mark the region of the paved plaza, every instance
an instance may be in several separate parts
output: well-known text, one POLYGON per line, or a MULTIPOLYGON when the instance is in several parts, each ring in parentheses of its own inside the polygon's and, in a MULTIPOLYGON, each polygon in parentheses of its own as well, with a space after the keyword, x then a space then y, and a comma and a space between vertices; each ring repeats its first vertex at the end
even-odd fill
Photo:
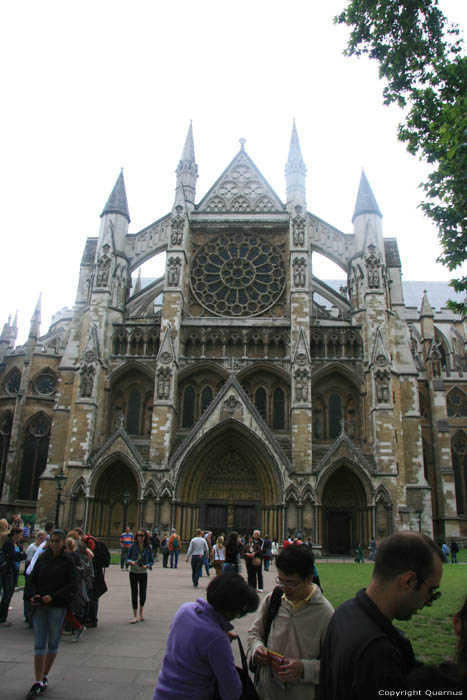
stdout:
MULTIPOLYGON (((205 590, 210 580, 204 575, 197 590, 192 587, 190 566, 183 557, 179 562, 179 569, 164 569, 159 561, 149 575, 147 602, 145 608, 145 622, 134 625, 128 623, 132 615, 128 572, 121 572, 120 566, 112 565, 106 570, 106 580, 109 590, 100 600, 98 628, 87 629, 81 640, 75 644, 70 636, 63 636, 58 656, 49 678, 49 687, 44 697, 57 700, 151 700, 164 653, 170 623, 174 613, 183 602, 195 600, 198 596, 205 597, 205 590)), ((0 700, 23 700, 34 681, 33 668, 33 632, 23 623, 22 606, 22 592, 16 592, 12 600, 13 609, 7 618, 14 623, 12 627, 0 629, 0 700)), ((236 629, 245 645, 248 630, 254 615, 236 621, 236 629)), ((262 597, 274 587, 275 567, 271 567, 271 571, 264 574, 265 589, 262 597)))

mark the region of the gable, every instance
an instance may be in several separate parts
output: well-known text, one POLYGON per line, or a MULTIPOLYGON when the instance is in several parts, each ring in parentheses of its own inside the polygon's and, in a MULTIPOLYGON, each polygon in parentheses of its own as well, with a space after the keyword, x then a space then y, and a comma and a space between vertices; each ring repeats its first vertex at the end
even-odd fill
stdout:
POLYGON ((284 205, 250 158, 242 148, 223 173, 196 207, 197 212, 212 213, 216 212, 229 213, 266 213, 270 212, 281 213, 285 211, 284 205))

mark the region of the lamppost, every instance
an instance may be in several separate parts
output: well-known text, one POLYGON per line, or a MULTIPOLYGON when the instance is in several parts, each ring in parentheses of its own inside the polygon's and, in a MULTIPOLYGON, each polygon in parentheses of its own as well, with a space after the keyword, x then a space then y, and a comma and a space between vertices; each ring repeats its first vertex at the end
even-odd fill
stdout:
POLYGON ((130 502, 130 496, 129 492, 125 489, 123 493, 123 504, 124 508, 123 513, 123 526, 122 530, 126 530, 125 529, 127 525, 127 512, 128 506, 130 502))
POLYGON ((59 473, 55 475, 56 489, 57 494, 56 499, 56 506, 55 521, 56 527, 59 527, 59 517, 60 507, 62 504, 61 495, 64 490, 65 483, 67 479, 63 471, 63 466, 59 473))

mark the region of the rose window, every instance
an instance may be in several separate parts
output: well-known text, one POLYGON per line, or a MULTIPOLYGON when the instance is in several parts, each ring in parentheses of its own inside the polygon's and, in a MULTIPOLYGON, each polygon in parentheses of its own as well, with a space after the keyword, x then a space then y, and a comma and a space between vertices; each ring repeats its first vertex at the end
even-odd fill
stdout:
POLYGON ((278 300, 284 290, 286 275, 283 257, 279 249, 260 236, 237 233, 221 235, 215 240, 204 245, 197 253, 194 259, 191 276, 191 285, 194 296, 205 308, 216 315, 251 316, 264 312, 278 300))

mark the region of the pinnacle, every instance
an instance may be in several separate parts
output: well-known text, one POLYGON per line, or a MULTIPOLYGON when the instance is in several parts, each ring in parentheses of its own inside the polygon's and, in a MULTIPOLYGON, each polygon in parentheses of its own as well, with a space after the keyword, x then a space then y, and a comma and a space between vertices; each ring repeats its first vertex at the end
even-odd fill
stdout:
POLYGON ((382 215, 363 169, 362 168, 362 173, 359 186, 355 208, 352 219, 352 224, 356 217, 362 214, 376 214, 382 218, 382 215))
POLYGON ((101 215, 102 217, 106 214, 113 213, 120 214, 126 217, 129 223, 130 219, 123 173, 123 167, 122 169, 101 215))

